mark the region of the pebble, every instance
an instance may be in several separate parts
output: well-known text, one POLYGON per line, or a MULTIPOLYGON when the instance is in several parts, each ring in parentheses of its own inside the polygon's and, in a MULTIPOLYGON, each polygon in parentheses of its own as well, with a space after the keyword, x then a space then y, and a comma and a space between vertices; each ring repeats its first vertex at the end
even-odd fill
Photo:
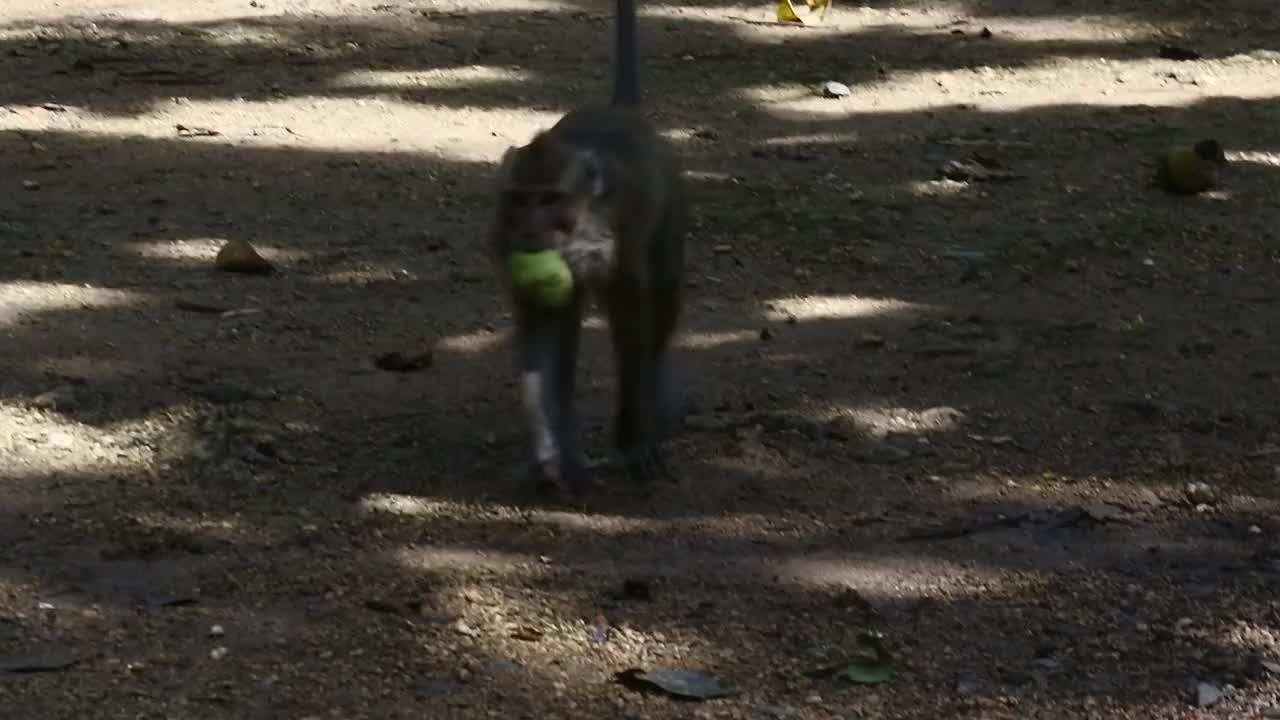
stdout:
POLYGON ((850 87, 842 83, 834 81, 829 81, 823 85, 823 96, 829 98, 839 98, 848 97, 851 93, 850 87))
POLYGON ((74 389, 68 386, 63 386, 48 391, 33 398, 30 403, 31 407, 39 409, 65 411, 74 409, 76 405, 76 394, 74 389))
POLYGON ((865 462, 876 464, 893 464, 906 461, 912 458, 912 453, 905 449, 887 445, 881 445, 859 453, 859 459, 865 462))
POLYGON ((859 344, 865 348, 879 348, 884 346, 885 342, 884 338, 877 334, 869 332, 863 332, 859 338, 859 344))
POLYGON ((1163 502, 1159 495, 1149 488, 1141 488, 1138 492, 1138 500, 1143 504, 1154 508, 1162 506, 1163 502))
POLYGON ((764 704, 757 708, 758 715, 761 720, 788 720, 795 712, 793 708, 785 705, 764 704))
POLYGON ((486 672, 490 675, 500 675, 513 674, 519 672, 519 667, 516 663, 506 660, 496 660, 489 662, 486 666, 486 672))
POLYGON ((1197 685, 1196 694, 1198 707, 1209 707, 1217 703, 1221 698, 1223 693, 1220 689, 1210 683, 1201 682, 1197 685))
POLYGON ((1214 495, 1213 487, 1208 483, 1204 482, 1190 482, 1186 484, 1185 493, 1189 500, 1196 503, 1204 503, 1212 500, 1214 495))

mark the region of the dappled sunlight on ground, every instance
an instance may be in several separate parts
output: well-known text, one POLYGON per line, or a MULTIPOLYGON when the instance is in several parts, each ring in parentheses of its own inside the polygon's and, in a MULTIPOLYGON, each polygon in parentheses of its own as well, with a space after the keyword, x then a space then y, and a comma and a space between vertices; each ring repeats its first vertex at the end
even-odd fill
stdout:
POLYGON ((511 332, 506 329, 498 331, 486 329, 445 337, 436 341, 436 347, 447 352, 462 355, 476 355, 490 352, 504 343, 511 332))
POLYGON ((951 70, 896 70, 858 90, 848 99, 835 101, 820 96, 811 86, 773 82, 735 91, 767 112, 778 117, 825 119, 847 118, 874 113, 937 111, 959 107, 983 112, 1005 113, 1070 104, 1111 108, 1133 104, 1136 93, 1146 106, 1177 108, 1216 98, 1269 98, 1278 96, 1273 85, 1254 83, 1257 73, 1244 54, 1237 63, 1228 58, 1207 71, 1199 71, 1197 75, 1179 75, 1165 71, 1166 62, 1150 59, 1099 59, 1083 65, 1074 57, 1040 59, 1029 67, 981 67, 951 70), (1054 85, 1063 88, 1057 91, 1029 90, 1054 85))
POLYGON ((846 407, 834 407, 816 419, 835 424, 842 428, 875 437, 882 437, 892 434, 924 435, 934 433, 956 432, 964 428, 964 414, 952 408, 942 407, 915 409, 900 407, 880 406, 846 407))
MULTIPOLYGON (((123 244, 123 249, 140 257, 170 262, 178 265, 211 269, 218 252, 227 242, 228 238, 196 238, 136 241, 123 244)), ((265 258, 274 264, 286 266, 306 261, 312 254, 307 251, 295 248, 274 246, 270 244, 253 243, 253 247, 265 258)))
MULTIPOLYGON (((95 0, 86 7, 35 0, 7 0, 4 17, 19 26, 34 22, 63 22, 105 17, 112 19, 139 22, 153 22, 160 19, 173 23, 201 23, 225 25, 251 25, 280 16, 281 8, 277 5, 228 4, 219 2, 177 3, 158 10, 154 2, 146 0, 95 0)), ((577 5, 553 0, 478 0, 455 7, 490 12, 515 11, 525 12, 534 11, 552 12, 576 9, 577 5)), ((334 0, 321 0, 302 4, 297 7, 327 14, 351 13, 365 8, 334 0)), ((264 32, 253 36, 260 40, 288 40, 287 34, 264 32)), ((353 23, 367 17, 358 13, 349 16, 353 23)))
POLYGON ((425 69, 421 71, 381 71, 369 70, 349 72, 335 77, 329 81, 331 87, 345 89, 366 89, 373 90, 385 88, 389 90, 413 88, 464 88, 473 89, 482 88, 487 83, 518 83, 529 82, 531 78, 527 73, 519 69, 479 65, 462 68, 425 69))
POLYGON ((978 599, 994 600, 1032 596, 1044 585, 1034 574, 1011 574, 997 566, 985 567, 981 563, 948 561, 926 556, 913 557, 902 553, 886 559, 871 554, 851 553, 845 555, 818 552, 807 556, 784 557, 770 562, 782 583, 791 582, 811 588, 851 588, 870 601, 878 603, 915 600, 922 597, 937 596, 955 599, 968 596, 978 599))
MULTIPOLYGON (((370 99, 366 104, 379 109, 377 122, 369 123, 369 111, 362 107, 353 108, 350 103, 319 96, 313 100, 302 98, 292 101, 305 104, 309 113, 303 116, 274 102, 206 100, 186 100, 161 106, 146 114, 134 117, 100 114, 71 107, 54 129, 73 130, 81 136, 108 139, 171 139, 183 136, 178 126, 195 129, 195 135, 185 140, 193 145, 232 146, 263 148, 303 148, 386 153, 423 152, 456 162, 495 162, 504 147, 513 142, 526 142, 537 130, 551 125, 556 119, 554 112, 528 119, 521 129, 513 129, 509 112, 497 110, 426 108, 421 104, 381 98, 370 99), (349 128, 362 127, 360 133, 348 132, 316 140, 323 133, 320 128, 336 122, 349 128), (488 138, 472 138, 461 129, 478 123, 495 128, 488 138), (426 135, 418 131, 426 123, 437 130, 426 135), (477 120, 476 113, 490 114, 491 118, 477 120), (398 147, 393 151, 387 149, 388 142, 398 147), (207 130, 217 134, 201 135, 207 130)), ((20 130, 51 129, 40 116, 45 111, 35 108, 0 116, 0 130, 20 130)))
MULTIPOLYGON (((140 510, 129 515, 128 520, 144 533, 153 533, 157 531, 165 531, 196 534, 210 540, 229 542, 266 545, 287 540, 290 535, 283 531, 274 531, 241 517, 211 513, 194 515, 171 512, 140 510)), ((317 526, 303 526, 305 532, 320 532, 317 526)))
POLYGON ((1229 162, 1236 162, 1259 165, 1272 168, 1276 167, 1280 167, 1280 152, 1260 150, 1230 150, 1225 152, 1225 156, 1229 162))
POLYGON ((135 291, 51 282, 19 281, 0 281, 0 329, 18 325, 25 321, 38 320, 44 315, 72 311, 124 308, 146 305, 148 299, 145 293, 135 291))
POLYGON ((804 322, 824 320, 841 320, 887 316, 907 315, 917 313, 937 312, 938 308, 923 304, 889 298, 863 297, 848 295, 810 295, 794 297, 774 297, 763 302, 765 320, 776 322, 804 322))
POLYGON ((53 511, 68 504, 91 504, 96 497, 114 492, 116 481, 124 478, 145 478, 151 476, 155 453, 144 438, 156 436, 155 430, 135 421, 129 429, 94 427, 63 418, 53 413, 0 403, 0 451, 6 459, 0 469, 0 487, 4 497, 3 510, 8 513, 53 511))
POLYGON ((1273 19, 1262 1, 1114 3, 1103 0, 838 3, 828 25, 777 27, 772 4, 714 0, 643 5, 644 90, 655 119, 685 157, 694 209, 685 310, 671 362, 681 424, 667 450, 674 482, 638 486, 610 462, 618 395, 603 314, 587 316, 577 389, 583 444, 599 487, 582 498, 544 498, 521 480, 528 452, 510 349, 512 314, 486 250, 493 161, 583 99, 606 97, 609 3, 568 0, 61 2, 13 1, 0 13, 0 161, 11 169, 0 203, 0 664, 60 642, 78 654, 78 665, 0 682, 0 704, 31 716, 315 718, 713 718, 717 720, 953 717, 1183 720, 1208 713, 1241 718, 1280 701, 1275 677, 1248 674, 1247 655, 1280 653, 1274 598, 1277 525, 1274 196, 1278 136, 1273 19), (1215 134, 1232 160, 1218 197, 1166 197, 1146 182, 1155 149, 1215 134), (695 706, 618 687, 612 674, 629 667, 705 670, 738 692, 695 706), (901 660, 896 677, 873 689, 811 672, 847 661, 860 631, 881 632, 901 660), (215 272, 211 260, 228 240, 247 240, 285 270, 264 278, 215 272), (951 161, 1010 168, 1011 182, 935 180, 951 161), (1187 702, 1189 680, 1230 690, 1212 711, 1187 702), (1184 45, 1206 58, 1182 62, 1158 58, 1161 43, 1184 45), (435 357, 391 373, 378 357, 435 357), (819 97, 827 80, 848 84, 848 98, 819 97))

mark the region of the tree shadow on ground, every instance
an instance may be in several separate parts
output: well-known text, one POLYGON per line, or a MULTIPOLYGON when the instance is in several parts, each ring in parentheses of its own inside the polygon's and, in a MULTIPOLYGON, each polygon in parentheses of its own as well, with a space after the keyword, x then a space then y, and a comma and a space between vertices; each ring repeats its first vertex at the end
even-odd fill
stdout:
MULTIPOLYGON (((786 415, 802 404, 809 412, 955 406, 981 421, 971 432, 1011 440, 991 450, 1016 470, 1112 475, 1115 457, 1095 450, 1121 444, 1128 468, 1167 454, 1204 453, 1210 463, 1268 442, 1273 418, 1263 409, 1274 386, 1261 359, 1272 314, 1268 214, 1240 212, 1266 198, 1275 176, 1267 166, 1243 164, 1232 170, 1230 198, 1182 202, 1144 187, 1142 162, 1173 129, 1257 124, 1255 147, 1280 146, 1263 121, 1277 113, 1274 102, 1215 100, 1185 110, 1058 108, 1011 114, 954 109, 916 120, 908 113, 804 124, 852 151, 832 153, 826 138, 773 146, 763 141, 789 138, 785 117, 743 139, 745 167, 723 153, 724 141, 686 144, 691 168, 710 174, 733 172, 734 182, 696 180, 701 218, 693 263, 686 370, 703 415, 786 415), (936 180, 940 163, 973 151, 993 153, 1026 176, 1015 184, 963 186, 936 180), (937 311, 876 318, 875 298, 919 304, 937 311), (797 199, 793 190, 817 177, 836 178, 835 195, 797 199), (755 388, 703 382, 730 368, 761 380, 755 388), (1077 128, 1030 146, 1019 144, 1028 126, 1077 128), (921 139, 917 155, 888 154, 903 131, 921 139), (791 325, 788 312, 809 312, 804 296, 816 296, 816 317, 791 325), (769 228, 792 228, 805 241, 778 241, 769 228), (1033 428, 1040 441, 1019 445, 1017 429, 1033 428), (1157 366, 1130 361, 1149 354, 1164 358, 1157 366), (1225 309, 1231 325, 1214 326, 1225 309)), ((5 393, 28 399, 68 382, 86 384, 86 402, 66 414, 95 424, 122 421, 190 403, 249 408, 250 414, 287 414, 368 443, 357 455, 369 491, 499 493, 522 452, 501 328, 508 323, 481 247, 487 187, 481 166, 429 158, 277 148, 236 148, 182 140, 86 139, 59 133, 8 135, 10 149, 40 142, 43 150, 14 164, 25 174, 51 155, 71 163, 37 192, 10 196, 5 214, 13 235, 27 240, 0 272, 15 280, 60 282, 63 296, 12 302, 24 324, 11 329, 5 393), (215 275, 206 266, 218 240, 236 236, 279 250, 289 271, 272 280, 215 275), (391 375, 370 368, 377 351, 435 344, 437 366, 423 375, 391 375), (231 319, 177 309, 178 300, 263 313, 231 319), (446 470, 378 479, 385 461, 419 463, 446 470), (139 332, 158 325, 179 331, 164 343, 139 342, 139 332), (442 197, 425 228, 421 207, 432 195, 442 197), (78 320, 80 305, 119 304, 78 320), (460 413, 467 423, 431 422, 436 413, 460 413), (123 296, 79 293, 82 283, 123 296)), ((598 332, 588 340, 586 392, 601 446, 607 428, 609 371, 598 332)), ((325 446, 333 435, 298 441, 325 446)), ((839 455, 854 462, 865 447, 839 455)))
MULTIPOLYGON (((0 140, 19 177, 39 177, 40 189, 0 196, 7 232, 5 357, 0 386, 8 408, 74 378, 70 406, 48 401, 5 433, 31 463, 1 470, 8 506, 0 521, 6 647, 79 642, 91 659, 76 670, 0 683, 0 704, 44 718, 96 708, 106 717, 184 709, 189 716, 300 716, 340 709, 376 718, 505 710, 515 716, 678 716, 684 708, 606 690, 609 671, 630 666, 706 666, 748 692, 716 706, 750 716, 766 701, 888 717, 974 713, 989 717, 1165 709, 1184 702, 1187 676, 1245 686, 1248 654, 1273 649, 1275 496, 1268 442, 1274 442, 1276 391, 1265 338, 1274 323, 1273 168, 1240 164, 1223 197, 1175 201, 1143 188, 1138 158, 1184 134, 1248 138, 1254 151, 1280 147, 1273 100, 1215 100, 1184 109, 1039 107, 1010 112, 952 107, 827 119, 756 110, 750 128, 685 142, 701 203, 685 363, 697 409, 676 453, 690 490, 614 488, 581 510, 524 503, 509 479, 524 454, 501 331, 509 324, 476 245, 486 208, 482 164, 402 154, 232 147, 198 140, 121 139, 22 130, 0 140), (870 694, 802 678, 801 672, 847 652, 853 631, 879 627, 905 658, 901 679, 870 694), (288 272, 268 280, 204 274, 213 239, 232 236, 277 249, 288 272), (1025 175, 1018 183, 965 185, 937 180, 939 163, 980 152, 1025 175), (415 376, 372 372, 367 360, 382 348, 435 347, 436 366, 415 376), (630 575, 655 578, 652 605, 608 598, 630 575), (172 309, 183 298, 265 312, 225 318, 172 309), (588 624, 598 613, 635 630, 593 645, 588 624), (902 542, 903 535, 955 526, 960 537, 902 542), (201 597, 195 606, 144 607, 186 593, 201 597), (927 306, 905 312, 874 299, 927 306)), ((584 396, 600 435, 608 416, 608 367, 599 331, 590 332, 584 396)))
MULTIPOLYGON (((339 709, 381 717, 410 717, 428 707, 482 707, 543 717, 571 698, 576 712, 597 713, 619 704, 652 717, 679 712, 670 700, 640 697, 609 685, 611 672, 635 665, 691 667, 712 671, 739 693, 709 707, 748 713, 765 704, 799 704, 814 693, 847 711, 883 712, 911 699, 913 711, 954 712, 984 708, 991 717, 1025 717, 1026 712, 1175 706, 1186 702, 1185 676, 1267 692, 1247 658, 1270 647, 1250 629, 1274 624, 1275 556, 1213 538, 1202 526, 1166 517, 1166 533, 1127 529, 1123 524, 1071 525, 1032 522, 969 538, 897 545, 875 524, 833 533, 785 532, 789 513, 778 513, 759 540, 686 531, 677 545, 659 528, 616 531, 559 524, 557 541, 538 534, 538 514, 518 526, 476 516, 468 528, 401 513, 355 516, 321 501, 309 516, 238 510, 232 514, 140 511, 87 533, 48 523, 0 552, 8 592, 44 609, 6 624, 5 645, 17 652, 73 652, 82 662, 67 671, 7 680, 0 688, 7 702, 34 713, 50 695, 72 708, 91 690, 105 718, 175 706, 264 717, 339 709), (900 661, 895 680, 871 693, 803 674, 847 658, 864 628, 882 632, 900 661), (593 639, 592 619, 604 615, 612 627, 606 640, 593 639), (649 599, 619 593, 626 579, 648 588, 649 599)), ((20 529, 31 518, 15 517, 3 527, 20 529)))
MULTIPOLYGON (((34 26, 34 37, 13 36, 0 46, 13 60, 0 75, 0 106, 38 106, 53 103, 108 115, 134 116, 172 107, 175 96, 186 102, 395 97, 428 105, 463 109, 561 109, 569 99, 578 100, 590 84, 603 84, 608 64, 608 14, 491 11, 308 18, 284 16, 186 24, 101 19, 88 31, 79 23, 34 26), (549 44, 552 32, 563 39, 549 44)), ((646 86, 681 89, 678 94, 652 93, 652 103, 667 113, 714 107, 721 113, 752 112, 741 94, 757 85, 784 82, 812 86, 836 78, 854 86, 874 86, 891 76, 945 69, 1017 68, 1069 58, 1106 58, 1114 61, 1155 59, 1159 37, 1130 41, 1103 31, 1095 38, 1038 36, 1033 31, 999 33, 989 38, 954 32, 956 26, 895 27, 888 19, 813 32, 725 22, 723 18, 683 16, 646 19, 646 86)), ((1220 55, 1251 51, 1257 46, 1249 35, 1218 43, 1220 55)), ((1167 62, 1158 65, 1167 72, 1179 65, 1167 62)))

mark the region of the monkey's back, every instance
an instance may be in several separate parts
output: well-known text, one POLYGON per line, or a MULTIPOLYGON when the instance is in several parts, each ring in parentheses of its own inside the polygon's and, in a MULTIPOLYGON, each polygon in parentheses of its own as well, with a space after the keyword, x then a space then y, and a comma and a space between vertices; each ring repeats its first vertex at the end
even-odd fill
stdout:
POLYGON ((673 147, 637 108, 617 105, 592 105, 576 109, 567 114, 548 131, 560 141, 573 146, 588 148, 596 152, 604 162, 616 195, 614 201, 631 206, 626 214, 636 217, 660 218, 679 209, 674 206, 683 204, 682 172, 673 147))

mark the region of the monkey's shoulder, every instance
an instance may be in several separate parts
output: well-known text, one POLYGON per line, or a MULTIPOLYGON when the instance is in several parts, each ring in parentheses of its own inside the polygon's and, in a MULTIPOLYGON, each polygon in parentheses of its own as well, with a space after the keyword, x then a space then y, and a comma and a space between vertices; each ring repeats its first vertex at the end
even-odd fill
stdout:
POLYGON ((548 131, 565 142, 575 145, 589 147, 605 155, 628 156, 647 156, 666 143, 652 123, 639 108, 611 105, 591 105, 578 108, 565 115, 548 131))

